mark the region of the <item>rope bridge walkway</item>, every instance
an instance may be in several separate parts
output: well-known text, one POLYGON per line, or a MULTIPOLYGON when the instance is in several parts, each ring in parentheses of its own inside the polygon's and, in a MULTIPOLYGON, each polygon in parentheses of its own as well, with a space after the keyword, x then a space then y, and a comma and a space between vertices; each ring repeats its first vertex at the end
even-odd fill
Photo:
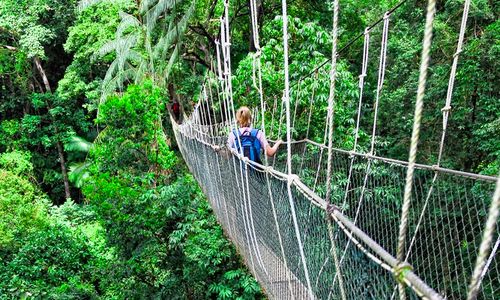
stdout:
POLYGON ((266 107, 262 85, 260 51, 255 0, 250 0, 252 24, 257 51, 254 56, 253 86, 260 96, 261 108, 254 111, 255 121, 269 137, 287 135, 286 150, 260 164, 249 160, 235 150, 226 148, 228 133, 236 128, 231 73, 228 1, 224 0, 224 14, 221 18, 221 39, 217 44, 217 64, 208 74, 201 90, 200 101, 191 115, 180 126, 173 122, 176 139, 187 164, 207 196, 222 226, 269 297, 275 299, 453 299, 500 299, 500 264, 495 256, 500 243, 498 218, 500 202, 500 179, 443 168, 440 164, 443 151, 457 65, 463 42, 470 1, 465 1, 461 27, 450 75, 447 98, 443 108, 443 124, 437 163, 431 166, 416 163, 416 157, 435 7, 433 0, 428 3, 414 122, 408 162, 377 156, 375 152, 378 107, 384 83, 387 45, 392 9, 382 17, 378 76, 369 151, 361 151, 359 145, 360 120, 362 115, 363 89, 368 66, 372 26, 365 30, 362 66, 359 78, 359 97, 353 149, 338 149, 333 146, 337 53, 338 1, 334 1, 333 38, 328 109, 323 121, 322 142, 312 139, 311 119, 319 114, 320 105, 313 92, 306 107, 296 99, 291 99, 288 69, 288 43, 286 1, 283 0, 283 26, 285 85, 281 106, 276 100, 271 110, 266 107), (307 124, 305 138, 293 141, 291 137, 295 122, 300 119, 307 124))

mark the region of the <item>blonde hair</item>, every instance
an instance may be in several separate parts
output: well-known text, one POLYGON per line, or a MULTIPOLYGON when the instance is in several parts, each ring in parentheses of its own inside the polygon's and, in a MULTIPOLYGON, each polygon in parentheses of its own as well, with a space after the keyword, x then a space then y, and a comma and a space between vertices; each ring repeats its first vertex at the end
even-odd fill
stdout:
POLYGON ((249 108, 245 106, 243 106, 239 108, 236 113, 236 118, 239 125, 239 126, 244 127, 250 127, 252 119, 252 117, 251 112, 249 108))

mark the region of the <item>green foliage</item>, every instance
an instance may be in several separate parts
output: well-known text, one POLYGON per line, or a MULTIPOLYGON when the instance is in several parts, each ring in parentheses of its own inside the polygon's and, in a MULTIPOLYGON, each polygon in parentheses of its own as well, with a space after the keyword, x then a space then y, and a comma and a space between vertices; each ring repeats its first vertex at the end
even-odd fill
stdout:
MULTIPOLYGON (((33 184, 28 180, 5 169, 0 169, 0 178, 3 178, 0 182, 0 213, 2 217, 0 220, 0 251, 10 247, 14 244, 20 243, 20 238, 26 235, 37 231, 47 225, 47 200, 33 184)), ((14 172, 20 168, 15 165, 14 172)), ((2 161, 7 155, 2 155, 2 161)))
POLYGON ((73 15, 73 9, 75 4, 75 0, 66 0, 62 1, 50 0, 41 0, 33 1, 23 0, 19 1, 15 0, 5 0, 0 7, 0 28, 10 33, 10 35, 18 41, 21 51, 27 54, 28 58, 36 57, 45 58, 46 55, 44 47, 55 40, 65 38, 65 28, 68 24, 69 16, 73 15))
POLYGON ((158 88, 154 88, 150 82, 146 82, 143 86, 130 86, 122 97, 115 96, 110 97, 106 103, 101 106, 100 114, 96 122, 107 127, 99 138, 99 142, 92 151, 92 155, 100 158, 98 163, 100 172, 116 172, 123 168, 133 172, 147 172, 151 171, 157 174, 163 170, 168 170, 175 164, 176 160, 174 153, 168 147, 161 123, 164 106, 163 102, 164 96, 158 88))
POLYGON ((113 38, 120 21, 119 15, 119 11, 130 9, 132 6, 131 1, 124 0, 122 1, 103 1, 84 10, 79 13, 73 25, 68 30, 68 37, 64 45, 64 49, 69 53, 74 54, 72 62, 65 71, 64 78, 60 80, 57 91, 60 97, 66 99, 85 99, 85 106, 91 111, 96 109, 97 101, 100 96, 100 83, 106 72, 107 65, 112 59, 111 55, 106 56, 99 60, 94 56, 105 43, 113 38))
MULTIPOLYGON (((493 16, 491 4, 486 1, 479 1, 476 6, 472 4, 467 28, 463 50, 460 54, 452 99, 452 108, 445 143, 442 166, 476 172, 480 172, 485 166, 497 164, 500 143, 493 132, 498 130, 500 104, 498 91, 494 88, 495 80, 498 76, 498 63, 495 59, 498 54, 499 44, 493 37, 498 32, 499 24, 493 16)), ((413 119, 413 112, 418 75, 418 70, 423 24, 424 9, 419 5, 410 5, 400 10, 399 17, 393 20, 388 49, 388 64, 379 117, 379 127, 381 147, 379 154, 399 158, 406 159, 413 119)), ((419 156, 419 162, 435 164, 441 135, 442 108, 445 102, 453 55, 456 51, 463 1, 450 1, 437 12, 435 26, 435 36, 431 55, 432 61, 426 92, 419 156)), ((368 86, 374 86, 377 77, 374 67, 367 78, 368 86)), ((367 100, 374 98, 369 88, 367 94, 367 100)))
POLYGON ((30 163, 31 158, 31 154, 29 152, 17 151, 10 152, 4 153, 0 155, 0 168, 4 169, 9 171, 15 175, 23 176, 24 177, 28 177, 32 176, 33 170, 33 166, 31 162, 30 163))
POLYGON ((37 298, 57 299, 66 298, 91 298, 96 296, 95 287, 91 284, 92 270, 89 260, 93 259, 83 233, 75 232, 69 227, 55 224, 33 233, 22 240, 22 246, 5 262, 4 271, 0 277, 0 281, 6 284, 5 289, 13 296, 25 294, 37 298))
POLYGON ((0 126, 0 134, 3 138, 0 142, 0 147, 6 149, 21 149, 26 150, 37 149, 33 151, 31 160, 34 165, 34 175, 39 181, 44 183, 43 188, 47 188, 54 199, 62 198, 62 176, 59 162, 62 152, 60 154, 57 148, 78 131, 88 132, 90 124, 82 109, 75 107, 76 103, 71 100, 66 100, 61 98, 54 94, 44 93, 31 95, 31 104, 36 111, 29 113, 25 113, 21 119, 7 120, 3 121, 0 126))
POLYGON ((198 190, 197 195, 198 199, 194 201, 195 206, 188 211, 183 220, 177 223, 177 229, 171 234, 169 246, 183 251, 185 258, 183 273, 183 280, 192 287, 193 292, 200 298, 235 299, 257 299, 262 298, 261 290, 254 278, 245 270, 240 267, 238 262, 234 260, 236 255, 233 247, 224 237, 222 229, 217 223, 215 216, 198 190))
MULTIPOLYGON (((101 107, 97 121, 105 127, 92 146, 87 160, 89 175, 83 183, 83 192, 98 220, 106 230, 107 244, 117 251, 113 266, 113 276, 106 275, 102 285, 106 295, 113 295, 119 298, 180 298, 185 297, 208 298, 207 285, 225 280, 220 275, 231 268, 241 268, 239 262, 234 260, 235 252, 223 235, 192 177, 172 174, 172 170, 177 162, 174 154, 166 144, 160 120, 163 112, 163 93, 147 82, 140 86, 131 85, 123 95, 110 97, 101 107)), ((258 288, 254 290, 247 286, 245 291, 238 279, 225 284, 239 294, 253 295, 260 293, 258 288)), ((109 272, 106 267, 103 272, 109 272)))
POLYGON ((0 168, 0 213, 3 217, 0 221, 0 294, 3 299, 35 298, 54 299, 70 299, 93 298, 97 295, 95 283, 100 280, 97 271, 104 268, 112 257, 112 253, 104 247, 103 230, 96 222, 93 213, 70 202, 58 208, 50 207, 48 200, 27 178, 26 172, 33 168, 28 161, 29 154, 13 152, 1 155, 2 168, 10 168, 19 175, 0 168))

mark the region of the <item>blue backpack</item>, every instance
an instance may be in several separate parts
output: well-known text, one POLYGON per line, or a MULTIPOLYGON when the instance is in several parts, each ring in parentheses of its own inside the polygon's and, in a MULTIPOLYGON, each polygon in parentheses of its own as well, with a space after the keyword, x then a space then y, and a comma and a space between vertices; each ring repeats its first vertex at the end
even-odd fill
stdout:
POLYGON ((237 151, 241 153, 240 147, 243 151, 242 150, 244 156, 257 163, 262 164, 260 157, 261 147, 260 142, 257 137, 259 129, 253 129, 250 131, 246 130, 238 135, 239 130, 232 130, 235 137, 235 144, 237 151), (240 146, 239 142, 241 142, 241 147, 240 146), (237 139, 239 135, 239 140, 237 139))

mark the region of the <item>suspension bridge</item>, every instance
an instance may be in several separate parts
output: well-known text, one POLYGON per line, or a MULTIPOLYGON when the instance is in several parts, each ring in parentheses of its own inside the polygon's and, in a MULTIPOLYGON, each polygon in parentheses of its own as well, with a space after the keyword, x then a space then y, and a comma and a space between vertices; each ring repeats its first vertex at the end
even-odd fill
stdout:
POLYGON ((182 124, 173 123, 176 139, 185 161, 207 196, 219 221, 269 298, 283 299, 497 299, 500 295, 499 263, 495 256, 499 246, 498 219, 500 200, 500 178, 443 168, 440 164, 444 148, 458 62, 462 49, 470 4, 470 0, 465 0, 460 31, 450 73, 447 95, 442 111, 442 129, 436 165, 417 164, 416 158, 435 11, 435 0, 429 0, 427 10, 413 128, 408 160, 404 161, 377 155, 375 150, 378 108, 383 87, 391 16, 397 7, 385 13, 381 21, 367 28, 361 36, 364 40, 362 66, 359 76, 359 94, 354 144, 350 150, 333 147, 335 108, 335 88, 337 61, 338 1, 334 1, 332 51, 328 108, 324 121, 323 141, 309 138, 311 117, 320 106, 312 93, 305 118, 307 125, 305 138, 293 141, 291 132, 297 117, 298 100, 291 99, 288 69, 288 42, 286 1, 282 0, 285 85, 281 105, 276 101, 272 108, 266 107, 262 85, 261 61, 255 0, 250 1, 255 46, 253 85, 260 97, 261 107, 254 111, 257 123, 267 135, 279 136, 286 132, 286 149, 273 158, 266 158, 262 165, 249 160, 235 150, 226 147, 228 133, 237 127, 232 90, 228 2, 224 0, 225 8, 221 21, 221 39, 217 44, 217 64, 206 76, 198 104, 191 115, 185 117, 182 124), (381 27, 379 62, 369 151, 359 150, 359 133, 362 114, 363 92, 370 56, 371 31, 377 26, 381 27))

